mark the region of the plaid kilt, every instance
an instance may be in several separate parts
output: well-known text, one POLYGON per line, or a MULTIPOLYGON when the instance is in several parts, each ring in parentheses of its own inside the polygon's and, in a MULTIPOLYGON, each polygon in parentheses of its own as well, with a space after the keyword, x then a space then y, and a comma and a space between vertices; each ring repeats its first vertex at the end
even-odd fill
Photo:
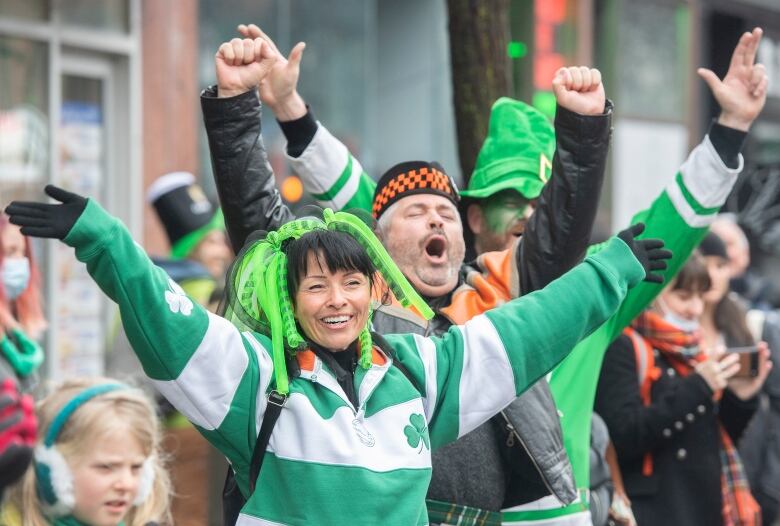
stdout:
POLYGON ((442 526, 501 526, 501 513, 484 510, 477 508, 448 503, 426 499, 427 510, 430 524, 434 525, 438 524, 442 526))

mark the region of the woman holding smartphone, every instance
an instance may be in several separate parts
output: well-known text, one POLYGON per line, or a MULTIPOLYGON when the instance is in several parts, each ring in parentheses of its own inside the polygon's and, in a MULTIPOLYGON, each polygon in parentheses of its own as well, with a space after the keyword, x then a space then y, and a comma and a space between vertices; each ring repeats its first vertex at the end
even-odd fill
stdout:
POLYGON ((711 288, 711 277, 703 257, 694 255, 651 307, 637 318, 630 329, 611 345, 605 356, 597 393, 595 409, 605 420, 616 449, 626 491, 639 526, 677 524, 696 525, 760 525, 760 511, 742 475, 741 463, 734 447, 756 406, 754 397, 770 368, 763 345, 759 376, 751 379, 735 379, 740 368, 738 355, 712 352, 702 343, 699 321, 705 310, 706 297, 711 288))

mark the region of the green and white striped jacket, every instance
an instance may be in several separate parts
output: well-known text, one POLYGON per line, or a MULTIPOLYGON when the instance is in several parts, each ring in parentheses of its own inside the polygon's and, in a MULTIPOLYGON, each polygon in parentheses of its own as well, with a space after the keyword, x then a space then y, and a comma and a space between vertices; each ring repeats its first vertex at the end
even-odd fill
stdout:
MULTIPOLYGON (((354 382, 360 405, 353 408, 328 367, 310 352, 300 353, 301 375, 291 380, 290 396, 272 434, 257 487, 242 510, 238 525, 387 524, 426 525, 425 496, 431 473, 430 449, 455 440, 487 420, 563 359, 575 344, 606 320, 621 303, 629 288, 644 278, 644 271, 624 242, 615 238, 600 252, 542 290, 517 299, 451 329, 442 337, 426 338, 416 335, 384 336, 414 380, 414 386, 377 348, 371 368, 356 371, 354 382)), ((126 333, 145 370, 156 386, 232 464, 241 490, 247 494, 250 457, 267 402, 266 393, 273 388, 273 369, 268 336, 240 331, 224 319, 210 313, 186 296, 161 268, 155 267, 121 224, 91 200, 66 239, 104 292, 118 303, 126 333)))
MULTIPOLYGON (((690 154, 673 179, 647 209, 636 214, 629 223, 643 222, 646 226, 642 238, 662 238, 673 256, 665 273, 665 283, 669 283, 701 241, 734 185, 743 165, 741 155, 738 168, 726 167, 709 139, 706 135, 704 139, 690 154)), ((621 306, 606 323, 578 345, 575 349, 550 375, 549 385, 561 418, 564 442, 580 493, 587 495, 589 487, 590 429, 593 402, 603 357, 609 345, 634 318, 656 298, 664 286, 645 282, 632 289, 621 306)), ((370 211, 375 184, 343 144, 320 124, 309 146, 299 157, 288 157, 289 162, 320 205, 336 208, 362 208, 370 211)), ((505 511, 503 524, 512 526, 539 525, 580 526, 591 522, 586 498, 564 507, 553 496, 505 511)), ((600 249, 600 245, 591 247, 590 254, 600 249)))

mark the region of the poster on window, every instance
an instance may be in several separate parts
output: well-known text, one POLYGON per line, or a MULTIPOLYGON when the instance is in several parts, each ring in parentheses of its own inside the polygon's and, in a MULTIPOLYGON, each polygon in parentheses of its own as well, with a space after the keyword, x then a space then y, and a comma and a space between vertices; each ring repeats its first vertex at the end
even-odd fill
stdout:
POLYGON ((48 132, 46 116, 33 106, 24 104, 8 110, 0 110, 0 182, 5 184, 36 183, 44 180, 47 172, 48 154, 48 132))
MULTIPOLYGON (((103 347, 105 339, 103 326, 105 299, 101 291, 89 276, 84 265, 76 259, 71 248, 59 242, 56 246, 54 286, 56 292, 52 298, 56 303, 54 311, 55 321, 54 354, 57 362, 53 369, 53 376, 60 378, 87 375, 99 375, 104 373, 103 347)), ((101 105, 84 102, 63 102, 61 113, 59 160, 60 164, 60 182, 63 187, 82 195, 99 198, 104 174, 104 127, 101 105)))

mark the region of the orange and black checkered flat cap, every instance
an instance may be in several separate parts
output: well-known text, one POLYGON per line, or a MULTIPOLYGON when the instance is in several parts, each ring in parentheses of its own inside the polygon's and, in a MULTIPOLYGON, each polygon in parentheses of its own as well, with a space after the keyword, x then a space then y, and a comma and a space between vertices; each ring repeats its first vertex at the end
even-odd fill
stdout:
POLYGON ((460 199, 457 187, 454 181, 438 162, 414 161, 409 161, 397 164, 386 171, 378 181, 374 196, 372 211, 373 218, 378 219, 387 208, 399 199, 410 195, 426 193, 440 195, 449 199, 456 205, 460 199))

